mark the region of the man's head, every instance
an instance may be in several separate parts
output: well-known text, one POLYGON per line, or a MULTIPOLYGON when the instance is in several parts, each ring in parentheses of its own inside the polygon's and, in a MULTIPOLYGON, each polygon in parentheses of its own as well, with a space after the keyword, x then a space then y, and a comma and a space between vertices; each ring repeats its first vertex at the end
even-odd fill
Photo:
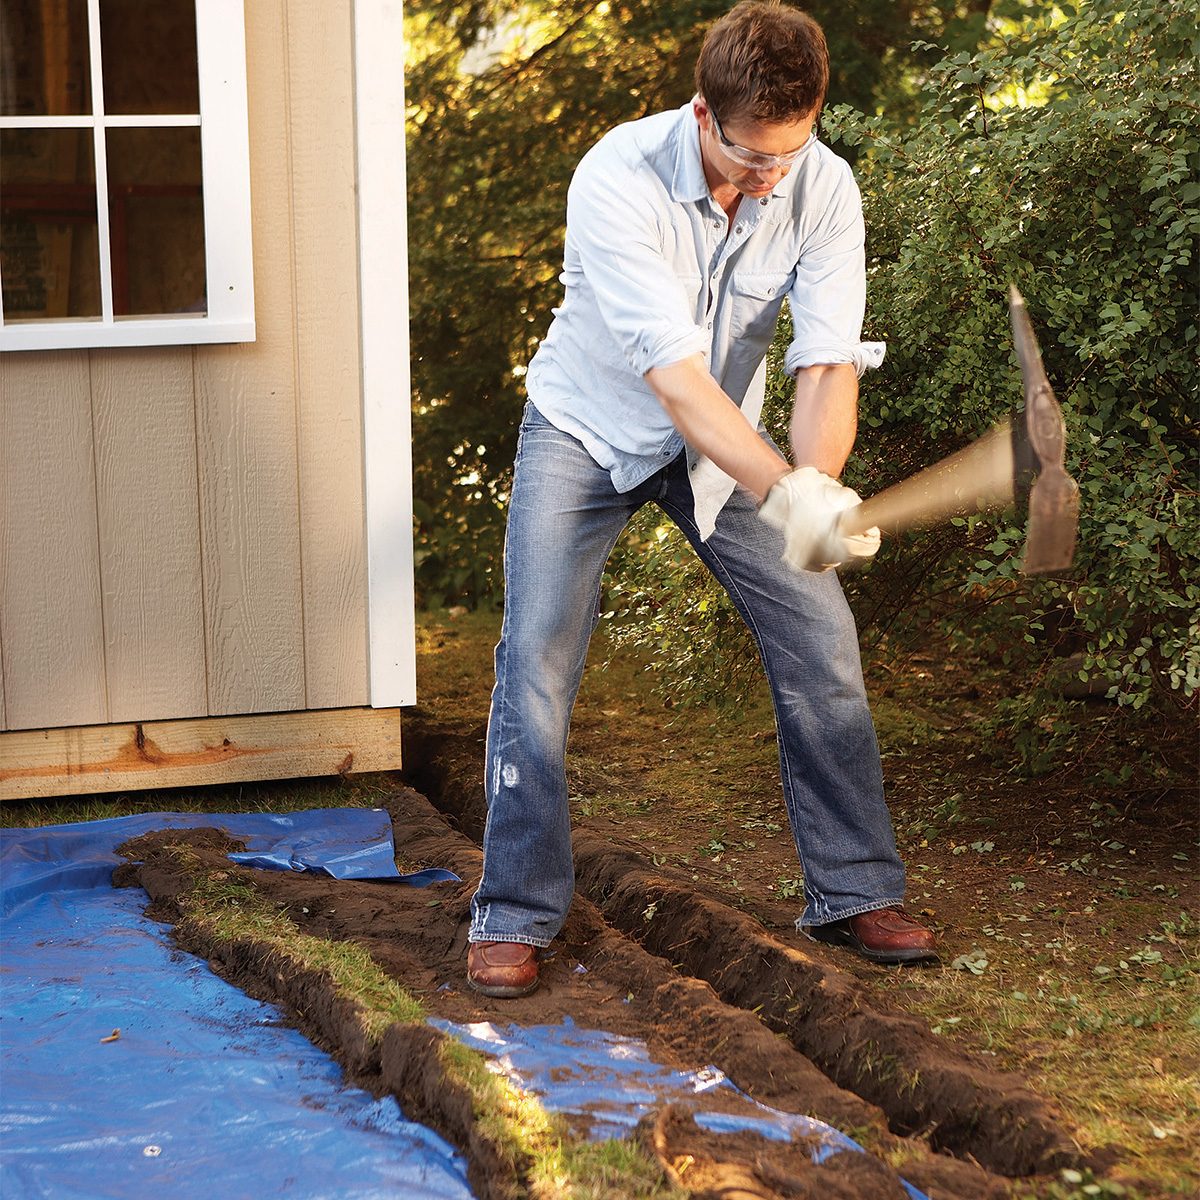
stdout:
POLYGON ((725 126, 748 123, 790 123, 818 115, 827 90, 829 78, 828 52, 822 28, 810 17, 798 9, 770 0, 743 0, 713 26, 706 37, 695 70, 696 90, 725 126))
POLYGON ((711 190, 726 205, 731 190, 757 198, 766 197, 814 142, 814 127, 828 82, 828 56, 822 29, 803 12, 770 0, 743 0, 712 28, 705 40, 696 68, 697 93, 692 108, 699 126, 702 163, 711 190))

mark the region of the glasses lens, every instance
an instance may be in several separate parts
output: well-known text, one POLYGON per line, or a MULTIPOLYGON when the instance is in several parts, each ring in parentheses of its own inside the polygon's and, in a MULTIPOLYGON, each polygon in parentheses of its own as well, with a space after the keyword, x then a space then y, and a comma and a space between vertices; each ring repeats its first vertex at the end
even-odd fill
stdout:
POLYGON ((795 163, 813 144, 817 139, 817 132, 813 130, 806 142, 796 150, 778 156, 761 154, 749 150, 730 141, 725 134, 715 113, 710 112, 722 145, 731 158, 743 165, 755 169, 766 170, 777 168, 785 170, 795 163))
POLYGON ((781 168, 790 166, 797 156, 795 153, 777 156, 762 155, 742 150, 738 157, 746 165, 763 169, 781 168))

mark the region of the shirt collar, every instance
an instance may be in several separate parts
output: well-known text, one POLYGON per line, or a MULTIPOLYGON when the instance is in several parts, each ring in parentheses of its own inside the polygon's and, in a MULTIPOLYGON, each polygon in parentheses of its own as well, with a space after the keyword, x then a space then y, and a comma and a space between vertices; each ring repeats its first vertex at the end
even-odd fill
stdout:
POLYGON ((710 190, 702 165, 699 140, 699 128, 692 111, 692 103, 690 99, 679 111, 679 121, 676 129, 675 148, 676 152, 671 191, 672 199, 680 202, 699 201, 709 196, 710 190))

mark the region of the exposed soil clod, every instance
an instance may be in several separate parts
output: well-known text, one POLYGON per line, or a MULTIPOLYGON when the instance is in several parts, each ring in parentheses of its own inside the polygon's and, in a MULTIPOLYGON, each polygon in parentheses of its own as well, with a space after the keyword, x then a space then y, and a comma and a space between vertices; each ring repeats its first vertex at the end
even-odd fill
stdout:
POLYGON ((720 1133, 705 1130, 697 1124, 693 1112, 681 1105, 668 1105, 643 1123, 638 1133, 663 1165, 669 1179, 698 1200, 774 1200, 781 1196, 793 1200, 907 1200, 907 1193, 895 1173, 878 1160, 854 1151, 837 1151, 819 1162, 813 1162, 812 1149, 802 1138, 783 1143, 752 1132, 720 1133))

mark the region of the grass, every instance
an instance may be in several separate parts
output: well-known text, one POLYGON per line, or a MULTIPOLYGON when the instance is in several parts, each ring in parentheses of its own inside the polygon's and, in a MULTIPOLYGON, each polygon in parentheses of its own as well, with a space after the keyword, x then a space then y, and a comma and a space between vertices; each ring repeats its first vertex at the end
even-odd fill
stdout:
POLYGON ((285 812, 327 807, 373 807, 380 788, 370 777, 348 779, 330 778, 273 781, 196 789, 163 789, 144 792, 86 796, 39 801, 8 801, 0 811, 0 823, 12 827, 36 827, 108 819, 142 813, 163 812, 285 812))
MULTIPOLYGON (((624 1142, 579 1143, 568 1135, 564 1121, 548 1113, 535 1097, 520 1090, 492 1068, 486 1055, 448 1038, 442 1043, 441 1060, 449 1082, 466 1087, 472 1097, 476 1121, 505 1159, 525 1176, 531 1197, 549 1200, 642 1200, 679 1195, 665 1181, 660 1166, 635 1144, 624 1142)), ((185 922, 221 942, 247 939, 266 946, 294 969, 324 973, 338 994, 354 1003, 369 1040, 377 1046, 391 1025, 424 1024, 427 1010, 407 989, 382 971, 365 949, 350 942, 333 942, 306 934, 284 913, 268 903, 253 887, 224 870, 204 871, 196 855, 185 846, 174 846, 168 850, 192 878, 192 886, 176 899, 185 922)))
POLYGON ((1194 1139, 1200 1116, 1196 1055, 1200 1045, 1200 1032, 1196 1028, 1196 975, 1194 970, 1170 982, 1153 978, 1116 984, 1052 970, 1036 958, 1024 966, 1000 965, 995 979, 986 982, 968 972, 945 971, 917 980, 897 979, 891 991, 907 1010, 925 1016, 932 1027, 997 1059, 997 1065, 1023 1073, 1039 1091, 1066 1111, 1081 1143, 1090 1147, 1121 1146, 1124 1160, 1113 1179, 1123 1181, 1129 1195, 1194 1196, 1194 1139))
MULTIPOLYGON (((299 968, 320 972, 328 977, 339 994, 353 998, 372 1044, 377 1044, 389 1024, 422 1022, 428 1017, 424 1007, 399 984, 383 974, 365 949, 351 942, 336 942, 304 934, 285 914, 267 905, 253 886, 229 877, 228 872, 221 871, 196 875, 194 885, 178 902, 188 922, 207 931, 215 940, 225 942, 247 939, 262 943, 299 968)), ((195 872, 199 862, 182 846, 173 849, 179 861, 195 872)))
POLYGON ((661 1168, 634 1143, 626 1141, 579 1142, 566 1136, 562 1120, 548 1114, 534 1098, 518 1090, 490 1068, 486 1057, 456 1041, 444 1044, 443 1062, 450 1076, 466 1085, 475 1099, 476 1115, 482 1129, 496 1144, 509 1147, 513 1162, 530 1163, 526 1173, 530 1196, 549 1200, 647 1200, 651 1197, 677 1197, 681 1194, 665 1182, 661 1168))

